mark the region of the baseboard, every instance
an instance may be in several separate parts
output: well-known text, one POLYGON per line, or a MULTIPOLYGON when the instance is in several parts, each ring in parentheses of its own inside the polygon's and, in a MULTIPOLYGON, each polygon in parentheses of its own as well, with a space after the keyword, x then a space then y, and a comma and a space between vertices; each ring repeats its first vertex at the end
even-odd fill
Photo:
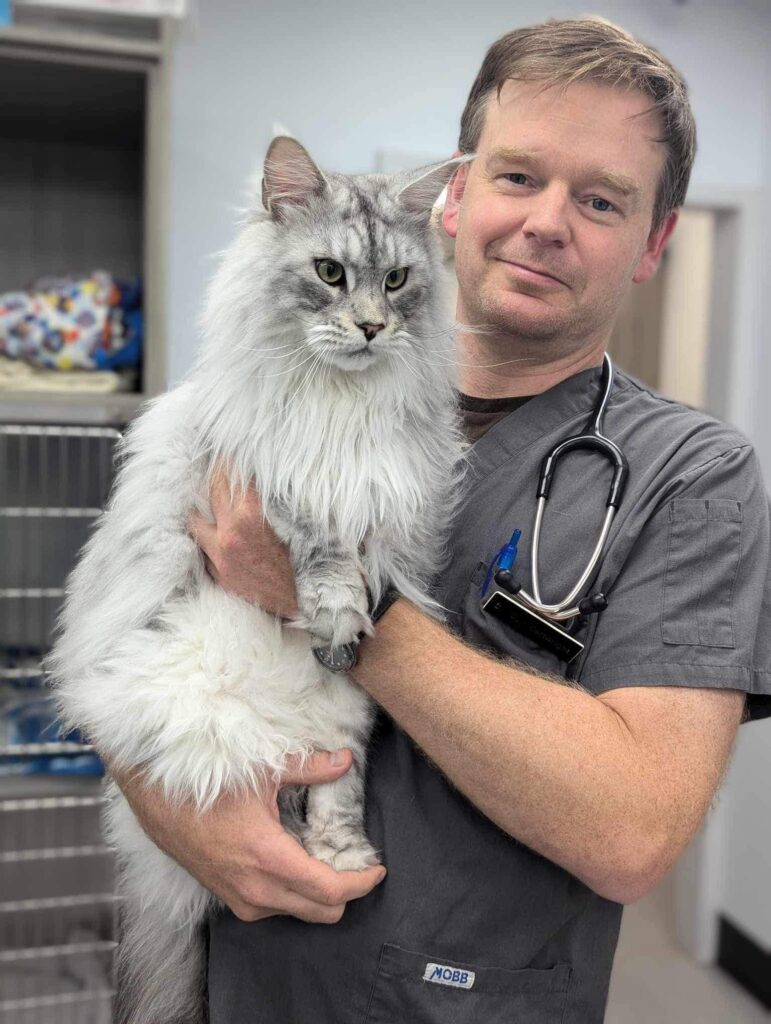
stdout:
POLYGON ((748 936, 725 917, 720 915, 717 964, 767 1008, 771 1010, 771 955, 767 952, 753 939, 748 936))

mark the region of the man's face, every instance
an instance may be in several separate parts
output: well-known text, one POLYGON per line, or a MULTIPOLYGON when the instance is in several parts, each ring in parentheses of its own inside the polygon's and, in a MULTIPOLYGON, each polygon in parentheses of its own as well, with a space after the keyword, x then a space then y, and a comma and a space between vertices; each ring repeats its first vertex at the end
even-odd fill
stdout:
POLYGON ((593 83, 575 83, 563 91, 553 88, 539 92, 543 84, 508 81, 498 99, 491 95, 475 161, 462 167, 450 188, 444 215, 445 228, 456 240, 455 258, 459 287, 459 319, 465 324, 490 326, 496 334, 556 343, 555 354, 607 341, 620 304, 632 281, 644 281, 653 274, 677 218, 673 213, 657 232, 651 232, 653 206, 664 158, 663 145, 654 141, 661 130, 655 115, 632 118, 650 106, 650 100, 639 92, 619 90, 593 83))

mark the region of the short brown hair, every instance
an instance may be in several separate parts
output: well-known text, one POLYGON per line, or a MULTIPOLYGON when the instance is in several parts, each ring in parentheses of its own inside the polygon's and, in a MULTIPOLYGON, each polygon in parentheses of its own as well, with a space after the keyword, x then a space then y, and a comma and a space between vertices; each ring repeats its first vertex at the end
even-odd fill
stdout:
POLYGON ((651 109, 658 112, 663 129, 661 137, 656 140, 666 146, 666 157, 654 204, 653 227, 659 227, 669 212, 683 205, 696 151, 696 130, 685 81, 678 71, 655 49, 637 40, 624 30, 604 18, 591 17, 573 20, 550 20, 537 25, 512 31, 495 42, 488 51, 469 95, 461 120, 459 148, 464 153, 475 152, 481 136, 488 98, 494 93, 499 97, 506 80, 542 81, 545 88, 559 84, 565 87, 576 81, 591 81, 639 91, 653 99, 651 109))

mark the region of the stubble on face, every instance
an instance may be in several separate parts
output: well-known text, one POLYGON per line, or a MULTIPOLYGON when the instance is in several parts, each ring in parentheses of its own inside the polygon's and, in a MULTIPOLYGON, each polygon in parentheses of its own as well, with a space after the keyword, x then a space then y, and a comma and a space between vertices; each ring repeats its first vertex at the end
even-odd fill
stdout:
MULTIPOLYGON (((632 117, 648 108, 650 102, 642 94, 616 91, 602 85, 579 83, 561 91, 531 83, 507 82, 499 98, 491 96, 476 159, 470 169, 459 217, 456 246, 456 267, 459 283, 458 319, 482 330, 475 347, 510 351, 515 346, 518 357, 530 360, 604 346, 645 248, 655 190, 663 159, 654 116, 632 117), (586 171, 606 164, 621 183, 639 182, 640 195, 621 198, 622 214, 588 215, 583 194, 594 183, 586 171), (532 189, 500 188, 501 172, 516 168, 535 183, 532 189), (522 264, 554 276, 560 283, 529 281, 510 264, 522 264)), ((616 195, 600 190, 615 202, 616 195)))

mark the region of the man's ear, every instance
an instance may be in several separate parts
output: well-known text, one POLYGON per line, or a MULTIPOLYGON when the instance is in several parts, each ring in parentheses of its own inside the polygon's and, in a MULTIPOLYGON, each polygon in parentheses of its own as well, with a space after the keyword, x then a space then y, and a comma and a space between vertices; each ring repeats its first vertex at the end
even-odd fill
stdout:
POLYGON ((634 283, 641 283, 650 279, 655 274, 667 243, 673 232, 679 217, 679 211, 675 210, 670 213, 659 227, 651 232, 648 237, 645 250, 638 264, 633 277, 634 283))
MULTIPOLYGON (((465 189, 471 163, 465 163, 460 165, 448 184, 445 203, 442 215, 442 223, 445 231, 450 237, 455 238, 457 233, 460 205, 465 189)), ((459 150, 453 156, 462 156, 459 150)))

